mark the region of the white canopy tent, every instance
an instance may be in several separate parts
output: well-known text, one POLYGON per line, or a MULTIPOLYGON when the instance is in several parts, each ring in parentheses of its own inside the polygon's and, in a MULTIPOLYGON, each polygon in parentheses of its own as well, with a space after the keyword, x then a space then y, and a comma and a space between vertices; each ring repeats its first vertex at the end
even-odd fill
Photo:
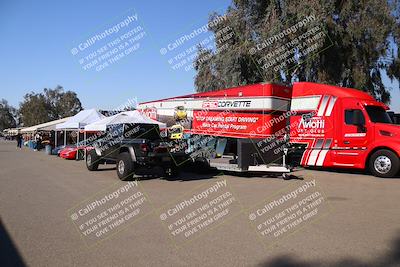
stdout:
POLYGON ((125 111, 109 117, 106 117, 96 122, 89 124, 84 127, 86 131, 105 131, 107 128, 107 126, 121 124, 154 124, 159 125, 160 128, 166 128, 166 124, 149 118, 138 111, 134 110, 135 111, 125 111))
POLYGON ((66 129, 75 130, 82 129, 87 125, 102 119, 106 117, 95 109, 86 109, 88 110, 83 110, 76 114, 75 116, 71 117, 66 121, 62 123, 56 125, 56 129, 64 130, 66 129))
POLYGON ((49 131, 56 130, 56 125, 62 123, 66 122, 70 117, 66 117, 68 118, 64 118, 48 122, 32 126, 24 128, 19 131, 22 133, 32 133, 38 131, 49 131))
MULTIPOLYGON (((24 128, 20 130, 20 133, 25 133, 25 134, 29 133, 32 134, 39 131, 56 131, 56 125, 60 123, 62 123, 68 120, 71 117, 67 117, 65 118, 64 118, 48 122, 24 128)), ((54 137, 54 142, 56 145, 57 141, 57 134, 55 134, 54 137)))
POLYGON ((60 130, 64 130, 64 145, 66 145, 66 131, 69 130, 76 130, 78 133, 77 137, 78 135, 77 143, 79 143, 79 130, 84 129, 85 126, 105 118, 106 117, 95 109, 87 109, 81 111, 74 116, 69 118, 68 120, 62 123, 56 125, 56 129, 60 130))

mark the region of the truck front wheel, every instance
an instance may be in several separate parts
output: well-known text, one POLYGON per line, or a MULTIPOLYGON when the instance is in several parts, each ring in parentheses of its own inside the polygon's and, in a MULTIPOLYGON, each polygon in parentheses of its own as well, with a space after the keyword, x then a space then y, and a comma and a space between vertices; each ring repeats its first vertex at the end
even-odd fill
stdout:
POLYGON ((400 166, 400 162, 399 158, 395 153, 391 151, 386 149, 376 151, 370 158, 369 163, 369 168, 371 172, 374 176, 381 177, 392 177, 396 175, 399 171, 400 166))
POLYGON ((129 153, 127 152, 123 152, 119 154, 116 165, 117 174, 120 180, 124 180, 131 177, 133 175, 134 171, 134 165, 133 161, 132 161, 129 153))

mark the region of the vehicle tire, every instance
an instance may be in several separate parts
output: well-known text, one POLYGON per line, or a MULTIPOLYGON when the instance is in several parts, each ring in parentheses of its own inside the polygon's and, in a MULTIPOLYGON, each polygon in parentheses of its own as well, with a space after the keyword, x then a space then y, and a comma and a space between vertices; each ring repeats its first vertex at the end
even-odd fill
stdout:
POLYGON ((400 166, 400 162, 399 158, 395 153, 391 151, 386 149, 381 149, 383 150, 379 150, 372 154, 369 161, 369 168, 371 172, 374 176, 380 177, 384 177, 386 178, 395 176, 399 171, 400 166))
POLYGON ((97 154, 95 150, 93 149, 89 151, 88 152, 86 156, 86 166, 89 171, 95 171, 98 169, 100 158, 97 154))
POLYGON ((125 180, 131 178, 134 172, 134 164, 128 152, 123 152, 118 155, 118 156, 116 164, 116 168, 117 174, 120 180, 125 180))
POLYGON ((206 174, 210 172, 210 166, 207 160, 208 159, 202 158, 196 158, 193 164, 193 171, 194 169, 196 173, 202 174, 206 174))
POLYGON ((171 166, 165 169, 165 174, 167 178, 174 178, 178 176, 179 176, 179 169, 175 166, 171 166))

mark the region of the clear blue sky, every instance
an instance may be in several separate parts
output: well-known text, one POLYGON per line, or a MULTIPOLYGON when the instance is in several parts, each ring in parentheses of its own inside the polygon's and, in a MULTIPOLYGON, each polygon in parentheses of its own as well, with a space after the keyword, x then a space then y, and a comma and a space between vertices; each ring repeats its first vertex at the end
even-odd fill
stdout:
MULTIPOLYGON (((190 1, 179 0, 159 1, 152 0, 140 1, 78 1, 15 1, 0 1, 0 57, 2 62, 0 66, 0 78, 1 98, 6 98, 13 106, 18 106, 24 94, 30 91, 40 92, 44 88, 53 88, 57 85, 62 85, 65 89, 77 92, 85 108, 113 109, 125 103, 129 99, 137 98, 139 102, 190 93, 194 91, 193 79, 194 70, 186 71, 182 69, 174 70, 167 61, 201 39, 195 38, 164 56, 160 53, 160 49, 164 48, 178 38, 207 23, 209 14, 214 11, 224 12, 231 0, 212 0, 190 1), (127 14, 138 14, 138 20, 125 29, 132 29, 133 25, 141 25, 146 36, 140 41, 140 48, 99 72, 93 69, 85 71, 79 63, 79 56, 87 54, 102 46, 94 46, 75 56, 71 54, 72 49, 92 36, 109 28, 126 18, 127 14)), ((393 108, 400 113, 400 106, 398 84, 393 84, 393 108)), ((121 31, 105 38, 104 45, 124 32, 121 31)))

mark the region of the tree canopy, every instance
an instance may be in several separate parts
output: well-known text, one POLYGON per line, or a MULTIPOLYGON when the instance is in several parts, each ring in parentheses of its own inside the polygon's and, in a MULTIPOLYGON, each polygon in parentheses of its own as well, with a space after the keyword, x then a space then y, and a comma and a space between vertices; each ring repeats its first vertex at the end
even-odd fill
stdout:
POLYGON ((33 92, 25 94, 24 98, 20 106, 19 111, 23 125, 26 127, 74 115, 82 110, 81 103, 75 92, 69 91, 64 92, 64 89, 60 86, 58 86, 54 89, 49 89, 45 88, 42 93, 35 93, 33 92))
MULTIPOLYGON (((383 83, 383 74, 394 80, 400 80, 400 16, 400 6, 397 0, 351 0, 347 1, 319 0, 298 1, 290 0, 234 0, 224 15, 226 20, 210 28, 215 38, 215 48, 198 47, 198 55, 194 63, 196 72, 195 83, 196 89, 200 92, 260 82, 276 82, 290 84, 295 81, 306 81, 324 83, 356 88, 368 92, 381 101, 390 103, 390 89, 383 83), (231 29, 230 36, 226 31, 227 27, 231 29), (308 20, 313 23, 301 23, 308 20), (316 50, 311 49, 315 44, 316 50), (302 39, 306 35, 308 39, 302 39), (313 31, 318 28, 319 32, 313 31)), ((211 14, 210 21, 214 20, 217 14, 211 14)))
POLYGON ((3 131, 4 129, 16 127, 16 122, 15 117, 16 109, 11 106, 8 103, 5 99, 2 99, 0 102, 0 131, 3 131))

